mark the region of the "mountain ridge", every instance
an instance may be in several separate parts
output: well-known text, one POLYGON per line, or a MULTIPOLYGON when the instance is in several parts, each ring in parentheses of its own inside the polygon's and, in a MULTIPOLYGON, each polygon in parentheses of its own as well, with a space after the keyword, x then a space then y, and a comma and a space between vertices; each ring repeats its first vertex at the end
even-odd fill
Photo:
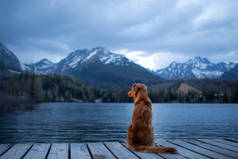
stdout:
POLYGON ((125 81, 128 85, 134 82, 142 82, 147 81, 151 79, 155 80, 161 77, 165 79, 197 79, 204 78, 227 78, 222 75, 226 73, 235 66, 235 63, 223 63, 225 62, 214 63, 210 62, 207 58, 203 58, 198 56, 183 63, 178 63, 173 61, 168 67, 154 71, 149 70, 137 64, 130 60, 124 55, 118 54, 111 52, 104 47, 97 47, 90 49, 78 49, 72 52, 65 58, 64 58, 57 63, 54 63, 49 60, 45 58, 35 63, 25 64, 21 65, 19 61, 15 55, 8 49, 4 45, 0 43, 0 54, 1 58, 0 65, 2 67, 10 68, 14 70, 22 70, 33 72, 39 74, 49 74, 53 73, 58 74, 72 75, 78 77, 83 79, 81 80, 90 81, 87 83, 101 88, 106 86, 106 81, 110 83, 109 79, 111 74, 115 81, 119 80, 118 83, 120 83, 120 80, 125 81), (101 81, 97 83, 96 81, 91 79, 98 75, 97 79, 101 79, 101 81), (97 71, 100 67, 101 69, 98 74, 92 72, 92 70, 97 71), (125 74, 131 74, 129 79, 125 74), (106 66, 111 68, 112 70, 106 68, 106 66), (101 86, 100 82, 105 83, 101 86), (123 68, 121 70, 117 68, 117 67, 123 68), (103 76, 103 74, 105 78, 98 76, 103 76), (125 71, 129 69, 131 71, 125 71))
POLYGON ((114 53, 110 51, 103 47, 96 47, 89 50, 87 49, 79 49, 72 52, 66 57, 61 60, 52 67, 47 68, 47 67, 43 65, 46 69, 41 69, 37 63, 29 65, 25 64, 29 68, 28 71, 44 74, 54 73, 56 74, 71 75, 77 77, 82 80, 86 83, 93 86, 98 88, 114 90, 121 89, 126 89, 130 87, 134 82, 142 82, 146 83, 147 81, 160 79, 159 77, 150 72, 146 69, 130 60, 125 56, 120 54, 114 53))
POLYGON ((163 78, 168 79, 185 79, 204 78, 219 78, 224 72, 229 70, 235 66, 235 63, 231 63, 227 64, 223 62, 215 63, 210 62, 207 58, 203 58, 198 56, 196 58, 190 59, 186 62, 182 63, 172 62, 168 67, 155 71, 155 73, 163 78))
POLYGON ((23 70, 36 73, 39 74, 46 74, 53 73, 56 67, 56 64, 52 62, 46 58, 42 59, 39 61, 35 63, 26 64, 22 64, 22 66, 23 70))

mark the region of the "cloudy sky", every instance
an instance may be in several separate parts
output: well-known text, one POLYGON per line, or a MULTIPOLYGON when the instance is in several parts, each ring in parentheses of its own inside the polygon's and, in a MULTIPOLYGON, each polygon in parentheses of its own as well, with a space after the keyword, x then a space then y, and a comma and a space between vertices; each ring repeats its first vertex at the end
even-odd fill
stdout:
POLYGON ((161 68, 166 66, 173 61, 183 62, 193 57, 198 56, 206 57, 215 62, 224 61, 238 62, 238 0, 143 0, 84 0, 11 0, 0 0, 0 41, 15 53, 21 61, 25 63, 34 62, 46 57, 54 62, 58 61, 76 49, 86 48, 90 49, 97 46, 103 46, 112 51, 126 55, 127 57, 148 68, 155 69, 161 68))

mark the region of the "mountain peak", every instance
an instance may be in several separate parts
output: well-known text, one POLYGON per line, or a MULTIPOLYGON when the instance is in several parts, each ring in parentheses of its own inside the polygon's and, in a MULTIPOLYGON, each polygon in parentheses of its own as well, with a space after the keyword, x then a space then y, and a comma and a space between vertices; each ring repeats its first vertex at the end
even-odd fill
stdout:
POLYGON ((180 63, 172 62, 168 67, 156 71, 158 75, 164 78, 169 79, 188 78, 219 78, 222 74, 223 72, 228 70, 235 66, 233 64, 219 63, 211 63, 207 58, 203 58, 198 56, 191 59, 184 63, 180 63))
POLYGON ((93 51, 97 51, 95 52, 102 54, 106 54, 110 52, 104 47, 96 47, 91 50, 93 51))
POLYGON ((44 58, 39 61, 47 61, 52 62, 46 58, 44 58))
POLYGON ((43 59, 42 59, 39 61, 35 63, 28 64, 24 64, 22 65, 24 70, 27 71, 35 72, 36 73, 43 74, 52 73, 56 67, 56 64, 52 62, 46 58, 45 58, 43 59))
POLYGON ((200 64, 199 63, 209 64, 210 62, 207 58, 203 58, 199 56, 198 56, 194 57, 194 58, 189 60, 188 63, 200 64))
POLYGON ((201 60, 201 61, 205 59, 206 60, 208 59, 198 56, 194 57, 195 60, 201 60))
POLYGON ((41 64, 52 64, 54 63, 46 58, 44 58, 37 62, 37 64, 43 63, 41 64))
POLYGON ((170 65, 172 67, 176 67, 177 63, 174 61, 172 61, 170 65))
POLYGON ((76 50, 73 52, 69 54, 70 55, 60 61, 58 65, 57 70, 62 70, 60 71, 66 72, 69 70, 73 70, 82 69, 82 67, 87 67, 87 65, 94 64, 99 64, 108 65, 106 64, 119 65, 123 66, 129 64, 129 60, 124 56, 119 54, 113 53, 109 51, 104 47, 96 47, 89 50, 87 49, 76 50))
POLYGON ((106 48, 101 46, 98 46, 92 49, 93 50, 106 50, 106 48))

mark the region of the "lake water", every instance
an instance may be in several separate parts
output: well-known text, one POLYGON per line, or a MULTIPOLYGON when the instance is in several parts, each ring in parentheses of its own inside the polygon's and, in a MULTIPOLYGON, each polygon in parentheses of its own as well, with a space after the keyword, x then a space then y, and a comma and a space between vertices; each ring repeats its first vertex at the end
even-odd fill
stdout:
MULTIPOLYGON (((36 142, 80 142, 103 141, 113 141, 117 140, 122 141, 126 140, 127 129, 130 123, 133 109, 133 103, 122 103, 118 104, 110 103, 44 103, 37 105, 34 109, 1 114, 0 115, 0 143, 36 142)), ((155 138, 211 138, 238 137, 238 104, 157 104, 153 103, 153 122, 155 138)))

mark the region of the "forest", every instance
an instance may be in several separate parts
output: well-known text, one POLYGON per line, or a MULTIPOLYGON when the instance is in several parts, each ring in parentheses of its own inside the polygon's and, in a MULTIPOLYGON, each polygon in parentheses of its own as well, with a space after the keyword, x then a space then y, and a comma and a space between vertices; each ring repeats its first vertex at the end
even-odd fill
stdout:
MULTIPOLYGON (((1 96, 0 103, 5 106, 10 105, 15 105, 18 103, 29 103, 52 102, 132 102, 133 100, 126 95, 130 88, 126 90, 113 91, 103 90, 89 86, 77 78, 70 76, 52 74, 46 75, 38 75, 24 71, 24 73, 1 76, 0 85, 0 94, 1 96)), ((238 80, 205 79, 182 80, 161 80, 160 80, 147 83, 149 96, 152 102, 165 103, 238 103, 238 80), (187 94, 177 90, 181 83, 185 83, 201 91, 201 93, 190 91, 187 94)))

